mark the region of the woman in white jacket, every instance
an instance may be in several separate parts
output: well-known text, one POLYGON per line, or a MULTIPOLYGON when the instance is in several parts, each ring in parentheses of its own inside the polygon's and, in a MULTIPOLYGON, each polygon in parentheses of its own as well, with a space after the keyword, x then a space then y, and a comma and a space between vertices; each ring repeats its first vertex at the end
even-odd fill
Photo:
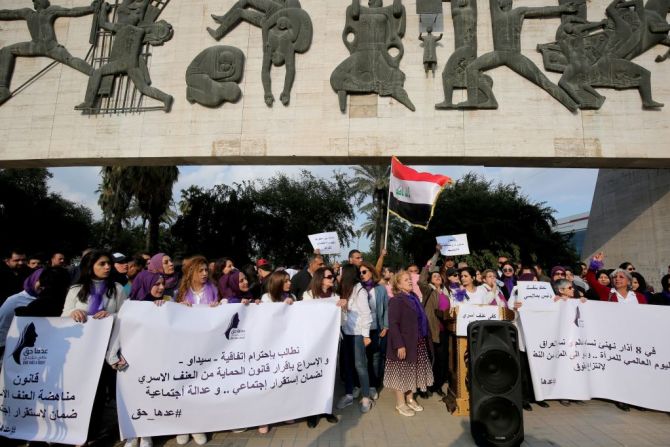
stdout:
POLYGON ((362 397, 360 407, 361 413, 368 413, 372 407, 373 402, 370 398, 370 391, 366 352, 365 347, 371 343, 370 334, 370 328, 372 321, 372 316, 368 301, 368 293, 360 283, 358 267, 350 264, 343 267, 340 283, 340 298, 347 300, 346 317, 342 325, 343 339, 341 353, 341 366, 345 377, 345 393, 336 406, 341 409, 351 405, 354 401, 353 393, 354 381, 354 371, 357 375, 360 385, 362 397))

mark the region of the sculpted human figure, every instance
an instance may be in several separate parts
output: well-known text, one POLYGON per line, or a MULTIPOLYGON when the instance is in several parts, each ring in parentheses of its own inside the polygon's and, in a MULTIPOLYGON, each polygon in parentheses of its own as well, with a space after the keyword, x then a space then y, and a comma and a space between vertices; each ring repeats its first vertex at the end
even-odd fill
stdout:
POLYGON ((264 90, 264 98, 266 105, 272 106, 274 102, 274 96, 271 89, 271 67, 286 65, 285 83, 279 100, 286 106, 290 103, 290 93, 296 76, 295 61, 295 53, 303 53, 309 48, 313 34, 312 24, 309 15, 302 9, 298 0, 238 0, 224 16, 211 15, 220 25, 217 29, 208 28, 208 32, 218 41, 222 38, 243 20, 262 28, 263 42, 263 59, 261 77, 264 90))
POLYGON ((244 66, 244 53, 237 48, 228 46, 214 46, 206 49, 196 56, 189 65, 186 72, 187 94, 187 100, 191 103, 197 102, 202 105, 209 107, 216 107, 225 102, 236 102, 241 96, 242 92, 237 84, 242 78, 244 66))
POLYGON ((438 41, 442 39, 443 35, 442 33, 437 37, 433 36, 432 31, 432 26, 428 26, 426 30, 427 32, 425 36, 419 34, 419 39, 422 43, 424 49, 423 56, 423 61, 425 72, 432 71, 434 76, 437 65, 437 53, 436 49, 438 41))
POLYGON ((663 103, 658 103, 652 99, 651 85, 650 81, 651 73, 644 68, 624 58, 639 45, 641 30, 641 23, 638 14, 644 14, 641 0, 628 1, 624 0, 615 0, 606 8, 607 22, 605 33, 609 38, 603 55, 598 60, 591 71, 590 84, 595 87, 608 87, 617 89, 638 88, 643 106, 647 108, 656 108, 663 107, 663 103))
POLYGON ((58 43, 54 28, 55 21, 61 17, 78 17, 93 13, 98 4, 98 0, 94 1, 90 6, 70 8, 65 8, 51 5, 48 0, 33 0, 34 10, 27 8, 12 10, 0 10, 0 20, 6 21, 13 20, 26 20, 32 41, 13 44, 0 49, 0 105, 10 97, 10 86, 16 57, 48 57, 71 67, 87 75, 91 73, 92 67, 82 59, 72 56, 65 47, 58 43))
POLYGON ((376 93, 382 96, 391 96, 414 112, 415 108, 404 88, 405 75, 398 67, 404 51, 402 41, 406 25, 406 12, 401 0, 394 0, 392 5, 384 7, 382 0, 369 0, 368 7, 362 7, 359 0, 352 0, 352 4, 347 7, 345 27, 343 31, 343 41, 351 55, 336 68, 331 75, 331 86, 337 93, 341 111, 345 112, 348 93, 376 93), (398 52, 394 57, 389 51, 398 52), (354 37, 349 41, 350 34, 354 37))
MULTIPOLYGON (((476 0, 451 0, 451 11, 455 41, 455 50, 449 58, 442 73, 442 78, 445 100, 435 105, 435 109, 451 109, 456 108, 452 102, 454 88, 466 88, 465 69, 477 56, 477 15, 476 0)), ((492 80, 488 75, 480 74, 480 78, 477 83, 479 87, 478 104, 477 109, 495 109, 498 105, 492 91, 492 80)))
POLYGON ((164 103, 164 111, 169 112, 173 102, 173 97, 150 85, 150 78, 147 66, 141 55, 144 44, 159 45, 167 41, 172 37, 173 31, 171 25, 164 21, 160 21, 156 23, 143 23, 150 0, 124 0, 117 8, 117 22, 111 24, 107 18, 111 7, 108 3, 104 3, 98 18, 100 27, 114 33, 114 38, 108 63, 93 71, 89 79, 84 102, 75 108, 81 110, 89 110, 94 108, 99 91, 103 76, 122 74, 127 74, 141 93, 164 103))
POLYGON ((521 31, 524 18, 538 18, 558 15, 564 13, 573 13, 578 10, 574 3, 570 3, 555 7, 522 7, 512 8, 512 0, 489 0, 491 13, 494 51, 483 55, 467 66, 466 73, 468 100, 459 104, 458 108, 478 108, 480 87, 479 82, 481 72, 493 68, 504 65, 516 72, 545 90, 567 108, 574 112, 578 107, 568 94, 548 79, 531 60, 521 54, 521 31))

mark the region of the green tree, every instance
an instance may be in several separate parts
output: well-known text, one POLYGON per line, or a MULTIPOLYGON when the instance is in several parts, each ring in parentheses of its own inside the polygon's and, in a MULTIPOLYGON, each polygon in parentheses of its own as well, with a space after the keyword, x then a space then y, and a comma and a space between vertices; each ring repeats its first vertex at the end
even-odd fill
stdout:
POLYGON ((91 211, 85 207, 67 200, 57 194, 48 192, 48 181, 51 176, 48 170, 41 168, 34 169, 0 169, 0 244, 4 251, 13 247, 22 249, 29 253, 48 255, 55 251, 63 252, 68 257, 78 254, 92 242, 92 234, 93 220, 91 211))
POLYGON ((99 190, 100 195, 99 202, 111 230, 112 238, 119 234, 122 223, 132 217, 129 211, 132 203, 136 205, 142 218, 148 221, 149 227, 146 237, 145 249, 152 253, 158 251, 160 227, 161 221, 168 211, 172 200, 172 189, 179 176, 179 169, 175 166, 131 166, 129 167, 115 167, 103 168, 101 172, 102 180, 99 190))
POLYGON ((542 203, 532 203, 520 192, 519 187, 513 184, 494 184, 470 172, 441 193, 438 199, 433 217, 427 230, 413 228, 405 237, 402 244, 412 260, 420 263, 428 259, 435 250, 435 236, 452 234, 467 233, 470 250, 473 254, 465 258, 472 265, 478 268, 495 267, 497 255, 503 254, 523 263, 538 262, 546 266, 561 264, 570 265, 576 261, 577 257, 567 237, 552 230, 555 220, 552 215, 554 210, 542 203))
POLYGON ((359 207, 359 211, 365 215, 367 219, 361 229, 365 235, 372 238, 372 244, 373 250, 378 252, 383 245, 388 197, 388 192, 390 176, 390 165, 361 165, 353 168, 354 177, 351 184, 355 199, 355 204, 359 207))

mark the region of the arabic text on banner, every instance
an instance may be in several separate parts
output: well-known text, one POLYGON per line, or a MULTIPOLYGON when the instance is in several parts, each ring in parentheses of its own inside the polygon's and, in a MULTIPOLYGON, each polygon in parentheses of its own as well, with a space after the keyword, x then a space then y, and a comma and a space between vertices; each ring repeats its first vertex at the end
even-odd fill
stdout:
POLYGON ((15 317, 8 332, 0 385, 0 434, 10 438, 34 441, 56 442, 63 444, 83 444, 86 439, 95 394, 113 322, 111 317, 98 320, 90 318, 85 324, 75 322, 70 318, 45 318, 15 317))
POLYGON ((463 234, 450 235, 446 236, 440 236, 436 237, 437 243, 441 245, 441 254, 445 256, 453 256, 470 254, 467 234, 463 233, 463 234))
POLYGON ((160 307, 144 302, 127 302, 119 313, 121 350, 129 365, 127 370, 117 375, 117 393, 118 415, 122 437, 152 436, 217 431, 268 424, 332 411, 334 383, 341 311, 332 300, 315 300, 289 305, 282 303, 265 303, 258 305, 227 304, 212 308, 205 306, 188 307, 171 302, 160 307))
POLYGON ((459 306, 458 311, 456 328, 457 332, 457 336, 467 336, 467 327, 471 322, 483 320, 500 320, 500 310, 498 306, 492 305, 479 305, 464 303, 459 306))
POLYGON ((521 320, 536 398, 540 400, 551 399, 569 399, 584 400, 592 398, 603 398, 662 411, 670 411, 670 389, 667 385, 670 380, 670 341, 658 335, 670 319, 670 308, 650 305, 632 305, 592 301, 581 303, 578 299, 558 303, 554 312, 526 310, 522 308, 520 312, 521 320))
POLYGON ((518 281, 517 286, 518 297, 517 301, 522 302, 525 307, 530 309, 530 306, 537 309, 542 308, 554 309, 555 305, 554 299, 555 295, 554 291, 550 283, 538 281, 518 281))
POLYGON ((309 239, 312 246, 315 250, 319 249, 321 254, 339 254, 341 251, 340 245, 339 238, 336 232, 325 232, 316 234, 308 235, 308 239, 309 239))

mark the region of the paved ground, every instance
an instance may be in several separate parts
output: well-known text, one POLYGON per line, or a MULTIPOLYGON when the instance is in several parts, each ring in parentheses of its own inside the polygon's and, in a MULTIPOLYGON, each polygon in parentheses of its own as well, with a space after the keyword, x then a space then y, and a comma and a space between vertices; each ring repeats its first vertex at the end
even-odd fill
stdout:
MULTIPOLYGON (((380 399, 370 413, 363 416, 355 405, 338 412, 340 422, 333 425, 322 419, 316 429, 309 429, 304 421, 289 425, 275 425, 267 435, 260 435, 255 429, 240 433, 220 432, 209 435, 207 446, 216 447, 320 447, 445 446, 474 446, 469 429, 469 418, 450 415, 441 401, 435 396, 427 400, 418 400, 425 406, 425 411, 412 418, 402 417, 395 412, 392 393, 382 392, 380 399)), ((670 446, 670 417, 664 413, 631 409, 629 413, 622 412, 611 403, 597 400, 565 407, 554 401, 550 402, 550 408, 544 409, 533 405, 534 411, 530 412, 524 411, 525 439, 523 446, 568 446, 572 447, 611 446, 670 446)), ((177 447, 174 437, 155 438, 156 447, 177 447)), ((110 439, 95 445, 106 447, 122 447, 124 443, 110 439)), ((197 446, 191 439, 188 447, 197 446)))

